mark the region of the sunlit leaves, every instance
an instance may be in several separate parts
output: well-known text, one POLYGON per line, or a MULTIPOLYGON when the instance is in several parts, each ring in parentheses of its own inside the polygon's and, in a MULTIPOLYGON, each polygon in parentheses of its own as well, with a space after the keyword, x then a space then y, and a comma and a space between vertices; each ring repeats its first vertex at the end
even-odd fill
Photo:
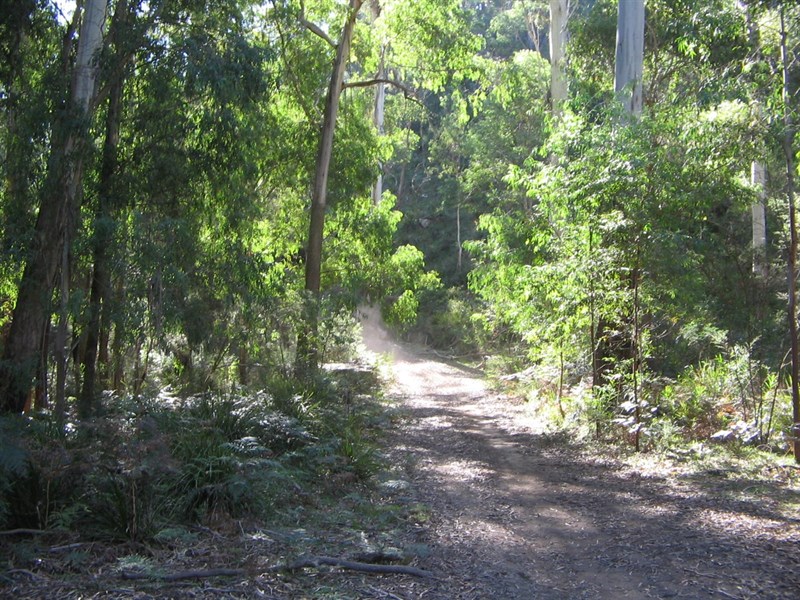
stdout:
POLYGON ((639 298, 657 340, 676 334, 675 323, 707 321, 711 317, 705 294, 717 285, 710 264, 734 273, 739 267, 711 249, 715 243, 730 243, 725 237, 737 221, 748 216, 750 193, 741 183, 742 158, 746 156, 749 118, 745 106, 722 103, 712 111, 665 111, 658 115, 645 114, 640 123, 620 128, 612 118, 598 128, 568 114, 549 145, 561 159, 515 168, 506 179, 513 185, 522 186, 534 204, 529 208, 509 206, 479 221, 487 239, 469 246, 478 265, 470 278, 471 287, 489 301, 494 313, 530 343, 531 352, 537 355, 565 346, 584 360, 588 359, 590 322, 601 318, 612 323, 625 323, 633 302, 630 276, 640 278, 639 298))
POLYGON ((412 1, 404 0, 385 0, 383 11, 386 30, 390 32, 391 56, 392 64, 406 74, 415 85, 435 91, 441 91, 447 82, 453 78, 460 80, 470 77, 474 70, 471 66, 473 57, 482 45, 481 38, 468 34, 467 15, 458 0, 412 1))

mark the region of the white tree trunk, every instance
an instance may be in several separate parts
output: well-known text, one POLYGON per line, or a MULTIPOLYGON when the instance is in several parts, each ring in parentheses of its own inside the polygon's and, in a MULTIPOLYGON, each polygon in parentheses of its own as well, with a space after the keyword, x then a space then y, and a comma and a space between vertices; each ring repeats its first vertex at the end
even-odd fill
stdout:
POLYGON ((752 239, 754 256, 753 263, 753 272, 763 278, 767 276, 766 247, 766 172, 764 164, 753 160, 751 172, 751 183, 757 191, 758 199, 752 206, 752 239))
POLYGON ((644 0, 619 0, 615 66, 615 91, 629 113, 635 115, 640 114, 642 109, 642 90, 645 16, 644 5, 644 0))
POLYGON ((96 82, 99 70, 98 65, 98 57, 103 41, 103 28, 106 20, 107 0, 86 0, 85 9, 80 31, 75 68, 72 83, 72 94, 73 104, 84 112, 88 112, 95 94, 96 82))
MULTIPOLYGON (((376 85, 375 96, 375 102, 373 120, 379 136, 384 136, 386 84, 381 81, 376 85)), ((383 190, 383 177, 382 172, 383 164, 379 163, 379 172, 372 191, 373 203, 377 205, 381 201, 383 190)), ((382 44, 380 50, 380 55, 377 79, 385 79, 386 75, 385 63, 386 45, 382 44)), ((380 17, 381 11, 380 0, 373 0, 371 4, 372 20, 375 21, 380 17)))
POLYGON ((551 84, 552 111, 554 116, 560 116, 563 105, 567 98, 567 83, 564 70, 566 31, 569 6, 568 0, 550 0, 550 38, 551 84))
POLYGON ((463 255, 463 250, 461 236, 461 229, 460 206, 460 202, 457 208, 456 220, 457 230, 457 272, 461 272, 462 267, 463 255))
POLYGON ((337 45, 337 51, 333 66, 326 100, 321 133, 315 169, 315 174, 312 195, 309 235, 307 250, 305 280, 306 284, 305 288, 316 296, 320 293, 320 277, 325 211, 327 200, 327 188, 336 122, 341 94, 343 87, 346 68, 349 62, 350 47, 358 13, 364 0, 350 0, 349 9, 342 33, 337 45))

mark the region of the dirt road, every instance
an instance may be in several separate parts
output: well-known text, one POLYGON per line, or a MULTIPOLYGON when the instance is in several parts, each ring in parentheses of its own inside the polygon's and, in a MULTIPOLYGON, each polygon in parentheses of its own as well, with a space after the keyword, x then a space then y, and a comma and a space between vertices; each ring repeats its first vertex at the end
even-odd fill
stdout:
POLYGON ((736 473, 711 471, 690 477, 641 471, 613 460, 593 458, 563 438, 533 434, 521 424, 519 408, 489 392, 479 374, 391 342, 374 319, 365 326, 368 349, 392 355, 393 392, 407 417, 393 439, 393 461, 405 465, 416 501, 426 508, 417 539, 430 550, 422 562, 441 578, 398 590, 396 597, 438 599, 643 599, 647 598, 794 599, 800 597, 800 515, 776 501, 789 495, 795 509, 800 505, 798 492, 779 484, 744 487, 736 473))

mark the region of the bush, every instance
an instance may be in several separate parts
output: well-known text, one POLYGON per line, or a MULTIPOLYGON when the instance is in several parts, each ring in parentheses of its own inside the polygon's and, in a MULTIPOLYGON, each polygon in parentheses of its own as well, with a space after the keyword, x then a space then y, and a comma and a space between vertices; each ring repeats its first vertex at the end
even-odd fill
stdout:
POLYGON ((0 419, 0 518, 4 527, 81 527, 81 531, 98 539, 147 543, 158 539, 161 532, 218 517, 229 520, 249 516, 263 520, 306 499, 316 485, 328 490, 331 482, 367 480, 380 464, 372 436, 372 395, 377 378, 358 369, 337 371, 308 385, 277 379, 273 391, 248 395, 206 394, 180 399, 165 390, 157 397, 146 400, 123 397, 108 398, 104 418, 64 427, 49 417, 0 419))
POLYGON ((491 351, 492 340, 488 325, 481 311, 482 305, 474 296, 459 288, 439 288, 425 290, 419 294, 419 305, 417 322, 409 329, 409 335, 436 349, 461 356, 479 358, 491 351))

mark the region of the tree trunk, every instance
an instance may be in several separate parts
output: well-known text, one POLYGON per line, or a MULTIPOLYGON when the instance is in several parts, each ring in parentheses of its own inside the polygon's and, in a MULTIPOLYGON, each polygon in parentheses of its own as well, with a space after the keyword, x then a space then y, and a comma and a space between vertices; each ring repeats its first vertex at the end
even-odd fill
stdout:
POLYGON ((461 225, 460 206, 460 202, 457 206, 456 217, 457 241, 457 273, 460 273, 462 269, 463 251, 461 236, 461 225))
POLYGON ((615 92, 629 114, 636 115, 640 114, 642 109, 642 89, 645 15, 644 0, 619 0, 615 65, 615 92))
POLYGON ((751 182, 757 193, 758 200, 752 204, 752 233, 753 255, 753 273, 762 280, 767 278, 766 237, 766 172, 764 164, 758 161, 752 161, 751 182))
POLYGON ((63 244, 62 251, 59 284, 59 317, 55 337, 54 357, 56 362, 56 414, 61 415, 66 414, 66 385, 68 361, 70 353, 69 318, 69 310, 68 306, 70 289, 70 261, 68 244, 63 244))
POLYGON ((327 187, 333 144, 336 120, 346 67, 349 61, 350 47, 358 13, 364 0, 350 0, 349 11, 338 44, 324 109, 324 114, 316 165, 312 196, 308 243, 306 252, 305 289, 308 294, 304 328, 299 333, 295 371, 299 376, 304 377, 318 367, 318 357, 317 338, 323 238, 327 195, 327 187))
MULTIPOLYGON (((379 136, 384 136, 386 85, 383 81, 376 83, 373 121, 379 136)), ((381 200, 383 192, 383 163, 378 163, 379 170, 372 192, 373 203, 377 205, 381 200)), ((380 50, 380 55, 377 79, 385 79, 386 75, 385 63, 386 45, 382 44, 380 50)), ((379 18, 381 13, 380 0, 372 0, 371 7, 373 23, 379 18)))
MULTIPOLYGON (((110 378, 111 389, 117 392, 121 392, 125 386, 124 367, 125 369, 125 352, 124 343, 125 333, 123 321, 120 319, 114 323, 114 332, 111 353, 112 356, 110 366, 111 371, 110 378)), ((115 302, 125 301, 125 291, 121 278, 117 283, 117 292, 115 295, 115 302)))
POLYGON ((792 93, 790 82, 789 59, 787 45, 787 33, 785 25, 785 9, 782 4, 780 11, 781 39, 781 51, 783 78, 784 130, 783 147, 787 173, 787 191, 789 218, 790 240, 788 263, 788 315, 791 349, 791 389, 793 413, 793 424, 792 435, 795 461, 800 464, 800 344, 798 338, 797 305, 797 256, 798 240, 794 186, 794 174, 795 170, 793 145, 794 139, 794 125, 790 108, 792 93))
MULTIPOLYGON (((753 272, 761 282, 767 278, 766 242, 766 169, 764 163, 759 161, 753 161, 751 167, 751 182, 757 193, 757 201, 751 206, 752 220, 753 272)), ((754 19, 750 6, 751 2, 743 3, 750 46, 755 60, 759 62, 763 60, 760 42, 760 30, 756 19, 754 19)), ((760 307, 761 303, 756 300, 756 306, 760 307)), ((758 322, 762 320, 759 315, 758 322)))
POLYGON ((563 105, 567 98, 567 84, 564 72, 564 65, 565 55, 564 51, 568 13, 568 0, 550 0, 550 48, 552 113, 556 118, 561 114, 563 105))
MULTIPOLYGON (((97 410, 97 366, 101 337, 108 337, 102 335, 101 324, 108 322, 107 313, 110 296, 111 278, 109 259, 110 249, 113 239, 112 210, 113 182, 116 173, 123 91, 125 75, 122 69, 117 69, 110 87, 105 128, 105 139, 101 162, 98 197, 94 223, 93 260, 90 289, 89 318, 83 364, 83 383, 79 403, 79 413, 84 419, 97 410)), ((129 5, 127 0, 120 0, 114 14, 111 33, 111 42, 115 45, 119 43, 120 28, 124 26, 128 15, 129 5)), ((118 54, 116 58, 121 61, 122 57, 118 54)))
POLYGON ((88 132, 97 74, 97 56, 102 44, 102 31, 106 14, 105 0, 86 0, 78 45, 76 62, 72 74, 70 111, 61 118, 49 162, 47 180, 36 224, 33 242, 20 284, 0 370, 0 407, 4 412, 21 413, 33 381, 41 340, 51 314, 51 299, 64 245, 69 242, 76 223, 88 132))

